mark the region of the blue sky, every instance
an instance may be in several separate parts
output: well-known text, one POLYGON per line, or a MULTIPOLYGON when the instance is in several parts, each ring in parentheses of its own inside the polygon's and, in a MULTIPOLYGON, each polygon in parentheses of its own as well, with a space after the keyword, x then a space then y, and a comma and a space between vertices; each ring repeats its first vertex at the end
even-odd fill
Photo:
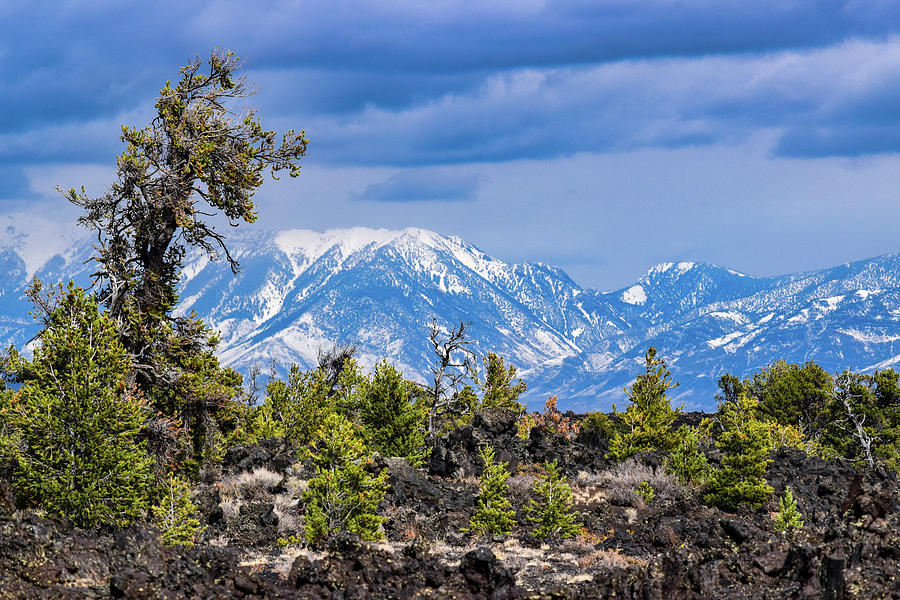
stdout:
POLYGON ((628 284, 655 262, 674 260, 710 261, 760 276, 815 268, 900 250, 900 9, 896 2, 671 0, 278 2, 159 2, 3 0, 0 4, 0 213, 35 212, 66 220, 76 216, 54 189, 82 185, 99 195, 112 178, 120 124, 144 125, 160 86, 191 56, 221 45, 246 58, 244 71, 260 92, 250 100, 269 129, 303 128, 312 142, 301 178, 267 183, 259 193, 260 228, 423 227, 464 237, 491 254, 509 261, 540 260, 561 266, 583 285, 611 290, 628 284))

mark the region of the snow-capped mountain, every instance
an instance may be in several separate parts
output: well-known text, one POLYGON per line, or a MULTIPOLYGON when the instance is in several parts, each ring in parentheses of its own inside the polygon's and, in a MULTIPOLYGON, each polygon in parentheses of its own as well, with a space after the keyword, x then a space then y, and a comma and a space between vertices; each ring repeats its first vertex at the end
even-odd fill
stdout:
MULTIPOLYGON (((236 278, 225 265, 198 254, 187 259, 183 275, 181 311, 195 311, 222 334, 221 360, 241 370, 257 363, 265 372, 271 363, 283 371, 291 362, 314 365, 318 350, 335 342, 356 344, 367 368, 384 357, 400 367, 408 377, 424 381, 431 358, 426 329, 433 317, 446 326, 467 320, 478 352, 497 351, 518 367, 530 387, 526 397, 534 407, 556 393, 562 407, 607 409, 611 402, 624 403, 623 388, 642 370, 642 356, 648 346, 656 346, 681 384, 672 394, 691 408, 712 408, 717 378, 727 372, 743 375, 776 360, 817 361, 828 370, 888 368, 900 363, 900 255, 888 255, 820 271, 760 279, 704 263, 664 263, 653 267, 633 285, 611 293, 581 288, 559 268, 539 263, 511 265, 491 257, 462 239, 419 229, 396 231, 357 228, 320 233, 298 230, 275 233, 239 232, 231 238, 233 253, 243 267, 236 278)), ((16 217, 0 222, 0 270, 6 283, 0 291, 0 341, 22 345, 34 333, 23 291, 34 274, 49 282, 71 278, 86 281, 90 241, 67 230, 46 236, 46 221, 16 217)))

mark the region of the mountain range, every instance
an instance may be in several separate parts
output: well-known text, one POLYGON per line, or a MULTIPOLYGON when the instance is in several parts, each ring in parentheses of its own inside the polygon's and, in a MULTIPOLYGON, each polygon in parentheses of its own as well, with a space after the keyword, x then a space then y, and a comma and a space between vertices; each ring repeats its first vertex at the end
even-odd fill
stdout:
MULTIPOLYGON (((680 384, 670 395, 689 409, 713 409, 717 380, 723 373, 745 375, 776 360, 799 362, 814 360, 833 373, 848 368, 862 371, 894 367, 900 360, 900 255, 891 254, 817 271, 762 278, 706 263, 681 262, 656 264, 632 285, 612 292, 582 288, 559 268, 541 263, 509 264, 490 256, 460 238, 412 228, 399 231, 357 228, 319 233, 305 230, 236 232, 228 239, 242 269, 236 277, 223 263, 199 254, 189 255, 182 275, 180 311, 193 311, 221 333, 220 359, 243 372, 256 363, 266 373, 272 364, 282 374, 293 361, 307 367, 315 364, 318 351, 335 343, 354 343, 365 368, 384 358, 398 366, 407 377, 424 382, 433 354, 426 335, 433 317, 445 328, 465 320, 478 354, 495 351, 517 366, 528 387, 525 398, 534 409, 555 394, 562 409, 597 410, 627 401, 623 389, 643 368, 643 354, 650 345, 657 348, 680 384)), ((23 292, 34 275, 49 282, 71 279, 86 283, 90 272, 91 239, 85 233, 32 216, 14 215, 0 218, 0 343, 22 345, 36 333, 23 292)))

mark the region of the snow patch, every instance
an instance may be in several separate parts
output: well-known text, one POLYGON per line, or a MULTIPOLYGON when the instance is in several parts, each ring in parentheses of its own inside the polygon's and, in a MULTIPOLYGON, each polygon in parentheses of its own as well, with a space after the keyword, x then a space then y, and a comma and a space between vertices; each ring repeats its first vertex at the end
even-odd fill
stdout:
POLYGON ((209 255, 204 252, 194 254, 194 258, 183 268, 181 276, 181 286, 195 277, 209 264, 210 260, 209 255))
POLYGON ((809 317, 809 309, 802 309, 801 311, 787 320, 787 323, 804 323, 808 321, 809 317))
POLYGON ((660 274, 666 272, 672 268, 675 264, 671 262, 664 262, 655 265, 650 268, 647 274, 649 275, 660 274))
POLYGON ((725 345, 741 336, 743 332, 736 331, 721 337, 706 341, 707 346, 714 349, 725 345))
POLYGON ((732 354, 736 353, 737 349, 751 341, 759 335, 759 330, 755 330, 742 335, 724 346, 723 349, 726 353, 732 354))
POLYGON ((720 319, 733 321, 737 323, 742 324, 746 323, 747 321, 746 317, 742 314, 738 312, 734 311, 714 311, 710 313, 709 312, 710 316, 720 319))
POLYGON ((304 258, 302 267, 312 264, 331 249, 337 247, 340 252, 342 260, 355 253, 373 244, 378 247, 388 244, 404 233, 385 229, 376 229, 361 227, 344 229, 333 229, 322 232, 298 229, 281 231, 275 237, 275 244, 283 252, 290 257, 304 258))
POLYGON ((599 371, 611 364, 615 357, 614 353, 604 352, 602 353, 592 353, 588 355, 588 363, 594 370, 599 371))
POLYGON ((827 311, 831 311, 837 308, 837 307, 845 297, 842 295, 821 299, 821 303, 822 302, 826 303, 827 307, 824 309, 827 311))
POLYGON ((888 343, 898 341, 900 341, 900 335, 880 334, 865 332, 855 329, 838 329, 838 333, 846 335, 859 342, 867 344, 872 343, 888 343))
POLYGON ((647 296, 644 288, 640 285, 636 284, 624 291, 621 298, 626 303, 634 305, 643 305, 647 300, 647 296))

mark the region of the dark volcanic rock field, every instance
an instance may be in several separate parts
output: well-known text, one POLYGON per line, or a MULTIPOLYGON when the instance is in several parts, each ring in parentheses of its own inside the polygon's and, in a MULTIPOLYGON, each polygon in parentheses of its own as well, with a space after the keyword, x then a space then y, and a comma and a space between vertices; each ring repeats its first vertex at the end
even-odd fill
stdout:
POLYGON ((497 410, 480 412, 473 424, 438 439, 425 469, 416 469, 399 459, 376 458, 373 468, 387 468, 390 488, 383 505, 385 542, 367 544, 346 533, 331 541, 327 548, 279 547, 275 540, 302 530, 302 491, 311 473, 279 439, 231 450, 218 472, 208 474, 193 494, 208 528, 201 543, 191 548, 162 547, 155 531, 139 525, 113 532, 84 532, 63 521, 16 510, 5 483, 0 481, 0 598, 577 598, 665 598, 669 600, 701 598, 900 598, 900 498, 896 473, 880 469, 863 471, 791 450, 777 450, 766 475, 776 494, 762 510, 729 513, 704 505, 702 489, 681 486, 661 470, 659 455, 646 454, 616 466, 605 461, 605 441, 583 434, 567 438, 534 429, 528 439, 517 437, 514 416, 497 410), (483 443, 491 443, 510 468, 510 495, 523 523, 523 509, 539 463, 558 458, 569 479, 586 531, 575 539, 539 541, 532 536, 530 525, 522 524, 509 536, 479 537, 462 532, 474 507, 479 469, 474 452, 483 443), (804 527, 791 535, 775 531, 772 514, 787 483, 803 513, 804 527), (648 506, 632 491, 636 482, 649 480, 657 494, 648 506))

